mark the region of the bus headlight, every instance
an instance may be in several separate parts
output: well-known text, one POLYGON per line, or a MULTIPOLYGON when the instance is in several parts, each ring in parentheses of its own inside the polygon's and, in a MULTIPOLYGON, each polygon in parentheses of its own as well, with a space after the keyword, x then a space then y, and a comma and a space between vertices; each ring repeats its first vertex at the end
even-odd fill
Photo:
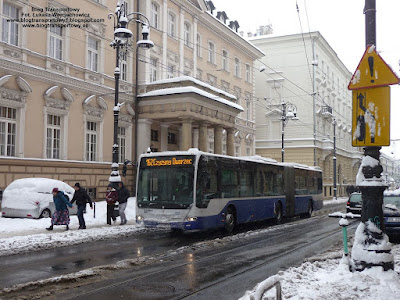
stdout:
POLYGON ((186 220, 188 222, 192 222, 197 221, 197 217, 187 217, 186 220))
POLYGON ((143 222, 144 219, 143 216, 139 215, 136 217, 136 221, 139 222, 143 222))

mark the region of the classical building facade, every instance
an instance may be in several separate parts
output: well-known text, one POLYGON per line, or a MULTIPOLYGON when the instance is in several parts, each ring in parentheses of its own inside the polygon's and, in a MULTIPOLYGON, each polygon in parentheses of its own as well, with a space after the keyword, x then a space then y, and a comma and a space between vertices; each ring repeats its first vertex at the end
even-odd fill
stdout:
POLYGON ((257 123, 256 146, 256 153, 263 156, 272 157, 281 162, 282 142, 282 125, 284 121, 284 142, 285 162, 294 162, 318 166, 323 170, 324 182, 324 197, 330 197, 334 196, 334 171, 333 167, 334 153, 334 146, 336 146, 336 170, 337 196, 345 195, 348 186, 355 185, 356 177, 362 155, 361 148, 355 148, 351 146, 351 123, 352 99, 351 92, 346 89, 352 75, 342 62, 329 44, 319 32, 313 32, 302 35, 298 34, 284 36, 260 35, 250 38, 251 42, 268 54, 260 60, 265 64, 265 70, 256 74, 256 119, 257 123), (297 113, 298 120, 292 119, 290 113, 297 113), (282 120, 283 114, 287 120, 282 120))
MULTIPOLYGON (((107 16, 115 11, 118 0, 85 0, 81 1, 53 0, 0 0, 2 38, 0 42, 0 192, 15 179, 27 177, 43 177, 59 179, 71 184, 78 181, 92 192, 95 199, 102 200, 111 170, 113 138, 114 78, 116 51, 109 46, 113 39, 113 23, 107 16)), ((186 150, 191 147, 199 147, 203 150, 234 155, 254 154, 254 134, 255 128, 253 62, 264 54, 237 34, 238 21, 228 22, 226 13, 216 12, 212 4, 201 0, 180 1, 168 0, 124 0, 128 13, 138 10, 148 17, 151 26, 150 39, 156 44, 150 51, 139 50, 133 46, 120 56, 119 102, 123 104, 119 115, 118 142, 120 151, 119 162, 133 161, 150 147, 153 151, 186 150)), ((133 20, 129 25, 136 38, 141 39, 141 28, 133 20)), ((127 177, 123 179, 133 190, 134 184, 133 168, 129 167, 127 177)))

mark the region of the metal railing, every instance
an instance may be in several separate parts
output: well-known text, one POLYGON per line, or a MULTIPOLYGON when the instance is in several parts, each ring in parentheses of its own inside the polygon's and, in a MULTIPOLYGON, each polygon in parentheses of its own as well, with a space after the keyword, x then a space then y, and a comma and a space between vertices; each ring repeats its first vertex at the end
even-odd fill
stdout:
POLYGON ((250 296, 250 300, 260 300, 263 298, 264 294, 270 290, 275 287, 276 289, 276 300, 282 300, 282 293, 281 288, 280 277, 276 275, 267 279, 258 285, 256 289, 250 296))

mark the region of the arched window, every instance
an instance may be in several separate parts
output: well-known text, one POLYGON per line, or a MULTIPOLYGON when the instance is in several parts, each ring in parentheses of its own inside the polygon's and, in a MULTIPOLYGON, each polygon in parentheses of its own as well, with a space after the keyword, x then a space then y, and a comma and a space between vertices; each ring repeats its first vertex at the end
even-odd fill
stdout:
POLYGON ((151 4, 151 11, 150 20, 151 26, 157 29, 159 29, 159 7, 157 3, 153 2, 151 4))
POLYGON ((235 58, 235 76, 240 77, 240 62, 238 58, 235 58))
POLYGON ((174 14, 171 12, 169 12, 168 15, 168 35, 172 37, 174 37, 176 36, 175 27, 175 22, 176 18, 174 14))
POLYGON ((197 39, 196 37, 197 42, 196 47, 197 56, 200 57, 201 57, 201 37, 198 33, 197 35, 197 39))
POLYGON ((215 45, 214 43, 210 41, 208 44, 208 61, 211 63, 215 64, 215 45))
POLYGON ((228 56, 228 52, 225 50, 223 50, 222 53, 222 69, 226 71, 229 71, 228 56))
POLYGON ((191 27, 189 23, 187 22, 185 22, 184 25, 184 43, 186 46, 190 46, 191 40, 191 27))

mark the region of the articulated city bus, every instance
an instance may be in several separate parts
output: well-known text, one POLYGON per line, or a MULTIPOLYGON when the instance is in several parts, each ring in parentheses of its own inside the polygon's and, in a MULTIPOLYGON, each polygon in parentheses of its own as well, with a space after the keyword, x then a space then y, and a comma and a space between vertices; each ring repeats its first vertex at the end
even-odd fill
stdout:
POLYGON ((143 222, 146 227, 162 227, 187 231, 223 228, 230 232, 239 224, 269 219, 274 219, 279 223, 283 217, 292 217, 298 215, 311 216, 312 212, 322 207, 322 171, 318 168, 278 162, 260 157, 233 157, 202 152, 196 149, 191 149, 186 152, 177 151, 169 152, 150 153, 141 155, 137 179, 137 222, 143 222))

